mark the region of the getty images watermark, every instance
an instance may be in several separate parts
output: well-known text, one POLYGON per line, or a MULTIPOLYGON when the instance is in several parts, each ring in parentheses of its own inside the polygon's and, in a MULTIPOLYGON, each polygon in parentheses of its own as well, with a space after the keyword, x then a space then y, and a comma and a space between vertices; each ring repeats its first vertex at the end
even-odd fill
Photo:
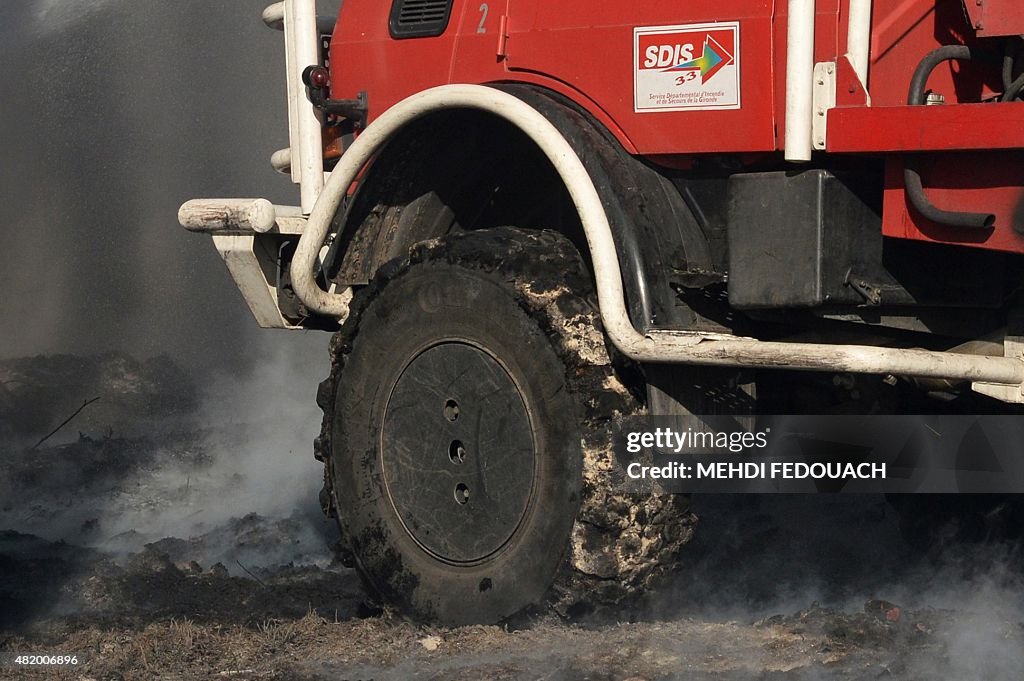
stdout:
MULTIPOLYGON (((887 475, 887 463, 815 462, 811 463, 790 461, 715 461, 687 463, 673 460, 662 465, 651 465, 633 461, 626 466, 629 478, 663 480, 669 479, 758 480, 885 479, 887 475)), ((735 454, 752 450, 766 450, 769 445, 770 427, 755 432, 737 431, 675 430, 669 427, 658 427, 651 431, 631 431, 626 434, 626 452, 637 455, 647 449, 654 449, 662 453, 702 452, 712 450, 735 454)))
POLYGON ((686 493, 717 492, 1000 493, 1024 493, 1024 458, 1018 455, 1024 436, 1024 419, 1014 416, 913 415, 909 416, 862 415, 733 417, 731 416, 626 417, 617 427, 615 464, 623 476, 639 486, 686 493))

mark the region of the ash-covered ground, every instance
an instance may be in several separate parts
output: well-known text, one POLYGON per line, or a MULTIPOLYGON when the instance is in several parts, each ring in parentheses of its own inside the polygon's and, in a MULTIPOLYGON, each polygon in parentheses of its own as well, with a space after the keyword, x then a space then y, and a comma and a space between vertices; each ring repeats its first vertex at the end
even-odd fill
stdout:
POLYGON ((140 361, 114 353, 97 357, 52 356, 0 361, 0 652, 79 654, 86 663, 68 670, 0 670, 1 678, 124 679, 506 679, 598 680, 717 679, 1021 679, 1024 672, 1024 559, 1005 524, 1014 500, 998 507, 947 497, 925 525, 902 517, 885 498, 864 496, 718 496, 693 499, 702 524, 673 581, 634 607, 570 622, 546 615, 505 627, 422 627, 376 607, 354 573, 333 560, 334 528, 317 509, 320 470, 309 448, 318 421, 305 358, 290 357, 262 367, 252 381, 219 376, 203 387, 168 359, 140 361), (83 404, 98 397, 53 435, 42 439, 83 404), (900 526, 928 539, 908 545, 900 526))

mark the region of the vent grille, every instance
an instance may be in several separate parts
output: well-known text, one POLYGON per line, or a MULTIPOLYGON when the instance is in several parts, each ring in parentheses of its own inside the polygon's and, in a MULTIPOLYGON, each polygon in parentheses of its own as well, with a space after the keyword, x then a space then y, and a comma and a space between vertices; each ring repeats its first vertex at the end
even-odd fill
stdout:
POLYGON ((452 0, 395 0, 391 12, 389 26, 392 37, 401 38, 439 36, 444 33, 449 22, 452 0))

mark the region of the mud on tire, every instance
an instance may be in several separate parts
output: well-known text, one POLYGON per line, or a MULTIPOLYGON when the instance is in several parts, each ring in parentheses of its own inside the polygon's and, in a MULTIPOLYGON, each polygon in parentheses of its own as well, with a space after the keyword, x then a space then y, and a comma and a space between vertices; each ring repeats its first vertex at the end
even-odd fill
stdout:
POLYGON ((601 328, 590 277, 575 247, 559 233, 500 228, 464 233, 415 245, 406 259, 389 264, 353 301, 352 314, 331 342, 332 370, 317 394, 325 419, 314 449, 325 465, 324 508, 338 518, 343 548, 368 584, 384 601, 415 617, 455 624, 495 622, 536 606, 549 606, 566 615, 623 602, 642 593, 675 568, 678 549, 692 537, 695 520, 682 496, 624 492, 611 441, 615 419, 638 412, 642 407, 615 373, 601 328), (468 432, 458 422, 460 412, 467 420, 487 414, 489 423, 468 432), (485 457, 492 448, 498 452, 473 472, 473 456, 485 457), (527 460, 531 449, 533 466, 508 463, 527 460), (496 466, 502 478, 485 479, 496 466))

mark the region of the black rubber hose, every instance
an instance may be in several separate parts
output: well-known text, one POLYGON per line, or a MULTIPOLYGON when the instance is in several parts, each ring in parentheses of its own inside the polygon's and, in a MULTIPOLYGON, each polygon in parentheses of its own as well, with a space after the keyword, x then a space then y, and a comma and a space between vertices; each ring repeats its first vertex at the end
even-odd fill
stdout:
POLYGON ((996 219, 994 214, 975 213, 948 211, 937 207, 931 203, 924 191, 920 175, 914 168, 907 166, 904 173, 905 192, 911 203, 919 214, 931 222, 952 227, 982 229, 992 228, 996 219))
POLYGON ((925 88, 929 77, 936 67, 945 61, 956 60, 968 61, 972 60, 971 48, 964 45, 948 45, 936 49, 925 56, 916 68, 911 81, 908 98, 908 105, 925 105, 925 88))
POLYGON ((1014 80, 1013 73, 1016 69, 1017 62, 1024 56, 1024 40, 1024 36, 1019 36, 1008 40, 1003 61, 1002 77, 1004 92, 999 101, 1010 102, 1015 100, 1024 88, 1024 73, 1020 74, 1018 78, 1014 80))
MULTIPOLYGON (((960 212, 943 210, 931 203, 924 191, 920 175, 908 160, 904 173, 905 192, 911 204, 917 212, 931 222, 952 227, 980 229, 992 228, 996 219, 994 214, 960 212)), ((915 70, 910 86, 908 101, 910 105, 925 105, 925 89, 929 76, 939 64, 951 60, 961 60, 970 61, 973 57, 970 47, 962 45, 942 46, 926 55, 915 70)))
POLYGON ((1014 46, 1009 40, 1006 45, 1002 66, 1002 81, 1004 93, 1009 89, 1013 81, 1013 77, 1012 73, 1014 69, 1015 61, 1014 46))
POLYGON ((1004 93, 1001 101, 1006 102, 1010 102, 1016 99, 1024 88, 1024 74, 1023 74, 1011 83, 1004 93))

